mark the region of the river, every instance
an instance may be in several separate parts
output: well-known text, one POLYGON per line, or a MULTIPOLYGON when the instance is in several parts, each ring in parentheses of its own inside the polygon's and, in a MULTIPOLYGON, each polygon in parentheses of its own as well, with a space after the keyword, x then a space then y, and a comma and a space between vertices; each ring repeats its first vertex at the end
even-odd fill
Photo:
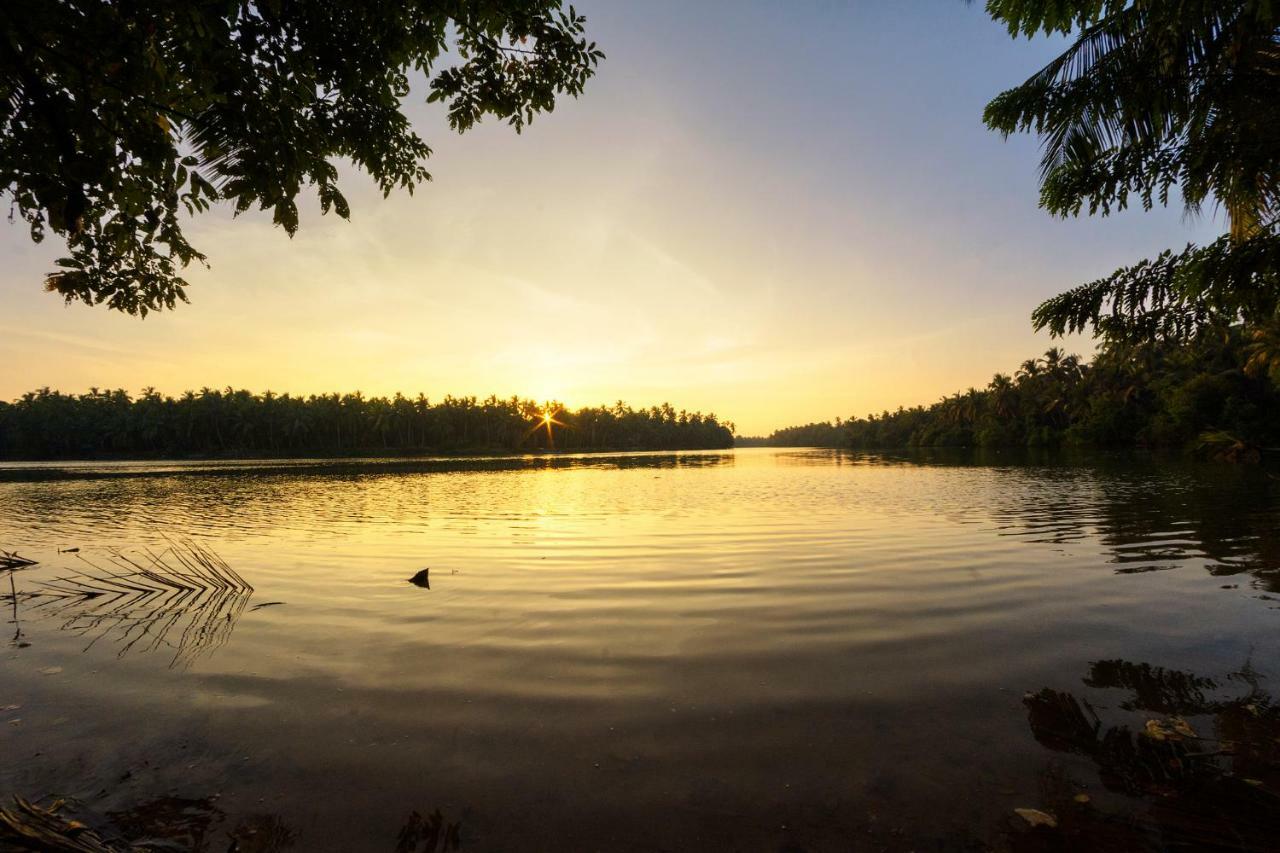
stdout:
MULTIPOLYGON (((1258 827, 1199 813, 1186 784, 1276 792, 1276 754, 1239 749, 1234 725, 1275 725, 1274 680, 1280 671, 1280 482, 1259 469, 1130 456, 858 455, 826 450, 749 448, 735 451, 489 459, 0 465, 0 546, 39 563, 1 576, 7 627, 0 664, 0 794, 74 796, 84 812, 125 837, 168 837, 194 849, 284 850, 392 851, 415 811, 424 837, 436 822, 441 843, 467 850, 712 850, 988 849, 1044 840, 1016 808, 1048 813, 1077 842, 1093 833, 1122 849, 1174 849, 1186 833, 1235 832, 1244 850, 1258 827), (1141 731, 1152 718, 1165 729, 1182 720, 1201 740, 1172 779, 1150 777, 1141 731), (195 553, 226 564, 244 584, 197 583, 176 558, 195 553), (1063 703, 1080 707, 1097 737, 1061 721, 1063 703), (187 575, 180 591, 162 583, 166 569, 187 575), (1137 759, 1116 748, 1117 731, 1138 747, 1137 759), (154 577, 127 584, 131 561, 154 577)), ((1259 826, 1273 832, 1264 803, 1259 826)))

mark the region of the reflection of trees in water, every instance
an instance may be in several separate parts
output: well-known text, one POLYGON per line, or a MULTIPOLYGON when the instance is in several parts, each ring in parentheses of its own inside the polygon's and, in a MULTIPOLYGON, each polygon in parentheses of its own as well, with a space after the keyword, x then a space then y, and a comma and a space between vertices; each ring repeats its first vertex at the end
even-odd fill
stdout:
POLYGON ((1000 490, 993 490, 989 509, 1003 535, 1019 536, 1035 542, 1059 544, 1097 540, 1118 574, 1166 570, 1197 562, 1213 576, 1252 575, 1261 588, 1280 593, 1280 485, 1259 470, 1238 466, 1207 465, 1147 467, 1104 460, 1089 466, 1016 467, 1008 469, 1000 490))
POLYGON ((28 617, 58 620, 60 629, 89 638, 86 650, 104 639, 119 646, 119 654, 168 648, 174 651, 170 666, 183 667, 225 645, 252 596, 253 587, 215 553, 194 543, 173 543, 160 554, 147 549, 133 556, 114 550, 104 566, 77 555, 83 568, 38 583, 30 590, 20 591, 11 583, 11 591, 0 598, 9 599, 17 621, 20 603, 28 617))
POLYGON ((149 536, 149 523, 203 537, 233 538, 266 528, 300 530, 317 537, 339 537, 351 525, 376 520, 419 524, 438 516, 483 516, 495 511, 536 515, 539 507, 521 503, 521 487, 553 480, 502 476, 480 480, 474 489, 457 489, 456 478, 424 476, 457 473, 538 474, 554 471, 604 471, 627 470, 663 472, 734 467, 732 452, 650 452, 614 455, 533 455, 516 457, 299 462, 214 463, 182 470, 57 468, 20 471, 24 483, 4 483, 18 474, 0 468, 0 500, 4 500, 8 526, 16 530, 58 517, 59 535, 94 540, 108 536, 149 536))
MULTIPOLYGON (((1170 715, 1206 714, 1221 706, 1207 698, 1208 693, 1219 688, 1217 681, 1190 673, 1116 659, 1092 662, 1089 675, 1083 680, 1087 686, 1099 689, 1122 689, 1132 693, 1132 697, 1120 702, 1119 707, 1129 711, 1145 711, 1170 715)), ((1240 677, 1251 670, 1247 668, 1235 676, 1240 677)))
POLYGON ((1098 810, 1087 798, 1077 799, 1080 789, 1055 770, 1044 779, 1045 804, 1060 820, 1059 830, 1018 836, 1018 849, 1181 850, 1275 851, 1280 838, 1280 706, 1261 686, 1261 677, 1247 664, 1222 682, 1193 674, 1119 660, 1093 662, 1085 683, 1092 688, 1125 691, 1129 696, 1118 704, 1122 710, 1149 717, 1141 727, 1124 722, 1105 723, 1089 701, 1048 687, 1024 698, 1035 740, 1053 751, 1081 755, 1093 761, 1105 790, 1146 805, 1145 809, 1123 817, 1098 810), (1219 693, 1229 685, 1241 685, 1246 689, 1226 698, 1219 693))
MULTIPOLYGON (((1280 482, 1251 466, 1195 465, 1164 459, 1147 463, 1125 456, 978 452, 917 454, 909 456, 850 454, 833 451, 781 451, 774 459, 779 466, 888 466, 974 473, 939 481, 935 487, 908 495, 891 490, 879 500, 958 520, 994 525, 999 534, 1047 544, 1098 543, 1117 572, 1130 574, 1196 564, 1219 576, 1251 575, 1264 588, 1280 594, 1280 482)), ((90 537, 129 529, 132 520, 162 513, 167 523, 208 536, 238 536, 261 527, 303 529, 313 536, 335 536, 352 524, 374 519, 419 524, 435 515, 485 515, 497 507, 507 512, 531 511, 518 488, 529 481, 502 477, 480 485, 493 489, 481 497, 445 488, 446 479, 418 480, 413 475, 465 472, 534 472, 579 469, 652 469, 656 471, 730 467, 736 463, 732 453, 659 453, 306 462, 210 463, 165 472, 144 468, 62 468, 0 472, 0 480, 20 477, 30 482, 5 487, 6 508, 15 526, 53 517, 90 537)), ((878 496, 860 492, 859 500, 874 501, 878 496)))
POLYGON ((461 842, 461 824, 457 822, 447 822, 438 809, 424 818, 416 811, 412 812, 407 821, 398 834, 395 853, 436 853, 436 851, 450 851, 459 849, 461 842))
POLYGON ((1280 517, 1270 482, 1250 472, 1217 472, 1186 480, 1176 489, 1155 488, 1139 496, 1124 488, 1103 488, 1101 542, 1111 550, 1115 562, 1125 567, 1203 559, 1205 569, 1215 576, 1253 575, 1260 586, 1280 593, 1280 517))
MULTIPOLYGON (((1104 548, 1117 573, 1128 574, 1173 569, 1195 560, 1214 576, 1252 575, 1261 588, 1280 594, 1280 482, 1258 466, 1185 463, 1172 458, 1070 452, 921 449, 908 453, 854 453, 847 458, 859 465, 987 471, 996 487, 977 488, 959 498, 966 520, 976 512, 993 521, 1000 535, 1019 537, 1032 542, 1058 545, 1095 540, 1104 548)), ((935 508, 947 514, 957 508, 943 505, 935 508)), ((967 483, 948 483, 953 490, 968 487, 967 483)))
POLYGON ((576 453, 532 453, 521 455, 436 457, 401 457, 309 460, 251 459, 184 464, 140 463, 134 467, 93 466, 87 467, 68 466, 14 467, 0 469, 0 483, 34 484, 56 482, 93 482, 166 481, 176 477, 208 480, 211 496, 225 490, 227 479, 272 477, 313 478, 440 473, 492 472, 555 469, 699 468, 735 465, 736 457, 732 451, 682 450, 576 453))

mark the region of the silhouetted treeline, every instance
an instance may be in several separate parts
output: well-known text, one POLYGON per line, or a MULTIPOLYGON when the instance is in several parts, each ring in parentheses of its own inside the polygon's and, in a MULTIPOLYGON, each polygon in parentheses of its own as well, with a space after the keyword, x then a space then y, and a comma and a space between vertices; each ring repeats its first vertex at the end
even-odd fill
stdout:
POLYGON ((1042 358, 1026 360, 1014 375, 997 374, 986 387, 953 394, 931 405, 897 409, 841 422, 813 424, 776 431, 764 441, 773 446, 845 446, 857 449, 900 448, 919 446, 1049 447, 1053 446, 1183 448, 1203 446, 1212 451, 1230 454, 1280 445, 1280 394, 1261 357, 1269 344, 1237 327, 1209 330, 1188 346, 1156 343, 1131 346, 1105 345, 1090 364, 1053 347, 1042 358))
POLYGON ((204 389, 174 398, 146 389, 136 399, 122 390, 96 390, 78 396, 45 389, 26 394, 12 403, 0 403, 0 457, 33 459, 88 458, 103 456, 357 455, 366 453, 560 450, 564 451, 709 449, 732 447, 732 424, 721 423, 715 416, 675 410, 669 405, 636 410, 624 404, 567 411, 559 406, 514 398, 506 400, 447 397, 433 404, 425 396, 364 397, 361 393, 300 396, 204 389), (543 418, 548 413, 555 419, 549 426, 543 418))
POLYGON ((822 422, 790 427, 778 430, 766 437, 758 436, 743 436, 735 437, 735 445, 740 447, 763 446, 790 447, 838 447, 847 445, 848 441, 843 422, 838 417, 834 423, 822 422))

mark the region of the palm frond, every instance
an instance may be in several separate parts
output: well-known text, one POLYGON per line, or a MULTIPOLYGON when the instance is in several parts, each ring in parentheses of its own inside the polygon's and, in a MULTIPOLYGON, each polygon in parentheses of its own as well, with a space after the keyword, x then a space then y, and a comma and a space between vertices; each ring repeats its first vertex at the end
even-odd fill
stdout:
POLYGON ((172 652, 171 666, 184 667, 225 644, 252 597, 253 587, 234 569, 213 552, 195 542, 172 542, 160 553, 147 549, 132 554, 113 549, 105 562, 95 562, 76 554, 85 568, 42 581, 31 592, 14 591, 0 598, 27 605, 35 616, 58 620, 60 629, 88 638, 87 650, 104 639, 119 646, 118 655, 169 648, 172 652))

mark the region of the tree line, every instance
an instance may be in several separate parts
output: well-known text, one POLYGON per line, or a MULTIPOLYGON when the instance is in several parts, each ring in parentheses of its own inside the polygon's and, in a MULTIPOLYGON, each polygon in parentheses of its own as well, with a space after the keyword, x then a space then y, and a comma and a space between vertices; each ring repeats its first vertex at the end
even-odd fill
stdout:
POLYGON ((14 459, 59 459, 122 456, 161 457, 259 455, 301 456, 417 453, 711 449, 732 447, 733 424, 720 421, 715 415, 674 409, 670 404, 636 409, 622 403, 569 410, 557 403, 539 404, 531 400, 447 396, 434 404, 424 396, 365 397, 361 392, 305 396, 205 388, 172 398, 147 387, 137 398, 122 390, 93 390, 77 396, 43 388, 9 403, 0 402, 0 457, 14 459))
POLYGON ((1193 0, 1183 3, 1132 2, 1128 0, 988 0, 986 10, 1014 36, 1057 35, 1069 40, 1066 50, 1022 83, 997 95, 983 112, 986 125, 1005 136, 1028 132, 1041 138, 1040 204, 1053 216, 1108 215, 1134 204, 1149 208, 1180 202, 1193 217, 1213 205, 1226 214, 1228 232, 1210 244, 1163 252, 1049 299, 1033 311, 1032 325, 1057 337, 1091 330, 1101 346, 1091 363, 1056 348, 1024 363, 1013 375, 997 374, 984 389, 971 388, 926 406, 779 431, 766 441, 874 448, 921 446, 979 446, 1200 447, 1216 455, 1245 459, 1280 444, 1280 90, 1280 6, 1261 0, 1193 0))
POLYGON ((779 430, 762 441, 773 446, 825 446, 876 449, 919 447, 1123 447, 1196 449, 1237 458, 1256 455, 1261 449, 1280 447, 1280 341, 1240 324, 1203 333, 1190 342, 1105 343, 1090 363, 1057 347, 1024 362, 1013 375, 997 373, 986 387, 957 392, 929 405, 779 430))
POLYGON ((772 446, 779 447, 840 447, 847 444, 844 423, 838 416, 834 422, 818 422, 788 427, 777 430, 767 436, 735 436, 735 446, 740 447, 772 446))

